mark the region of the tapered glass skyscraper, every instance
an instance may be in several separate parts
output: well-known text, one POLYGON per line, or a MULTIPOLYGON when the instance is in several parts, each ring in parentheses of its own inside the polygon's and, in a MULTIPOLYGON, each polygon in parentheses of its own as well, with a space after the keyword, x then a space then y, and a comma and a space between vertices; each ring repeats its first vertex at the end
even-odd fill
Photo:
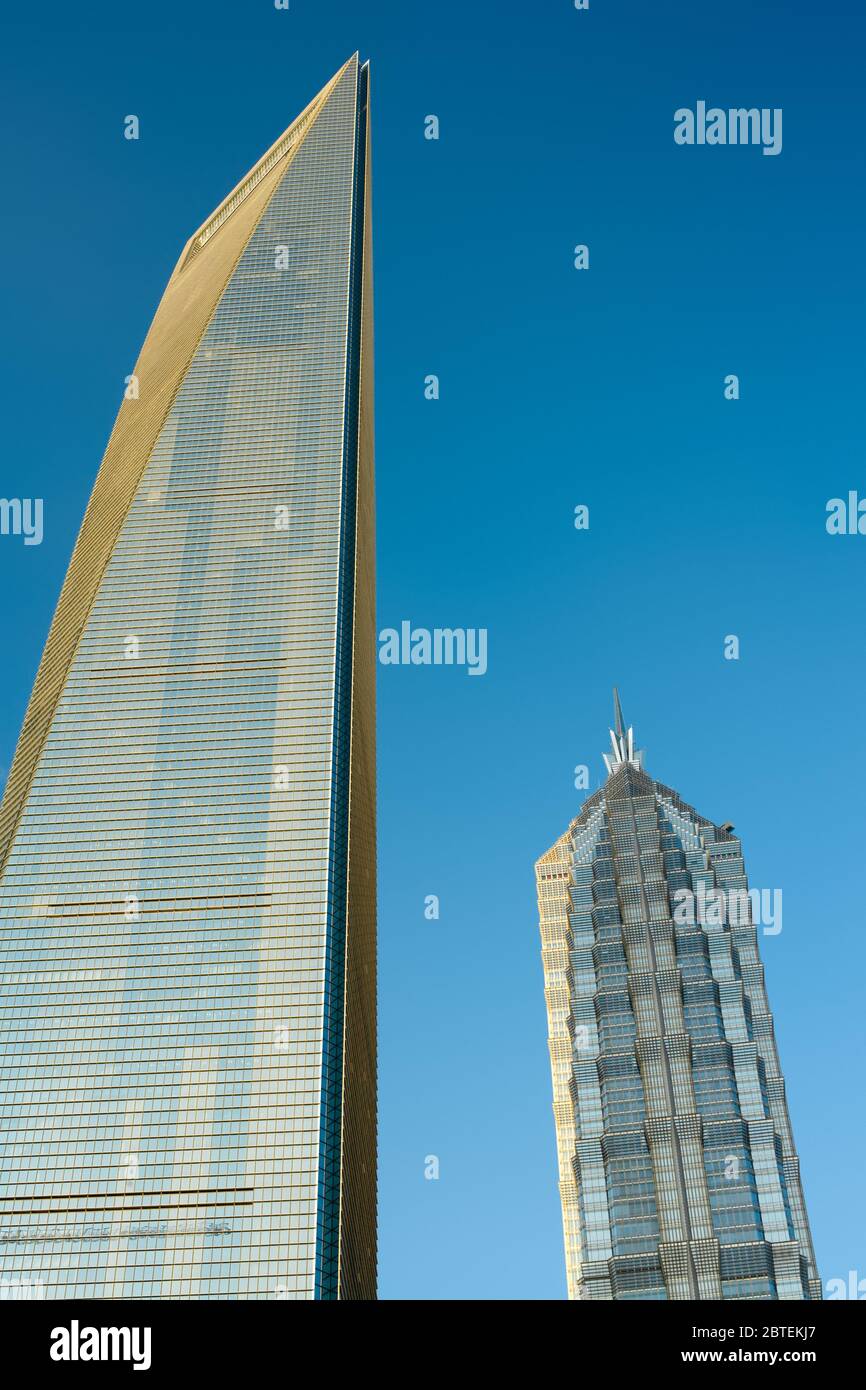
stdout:
POLYGON ((740 842, 730 825, 715 826, 647 773, 616 698, 607 780, 536 867, 569 1295, 576 1299, 818 1299, 821 1294, 758 948, 754 894, 749 895, 740 842))
POLYGON ((188 242, 172 276, 128 385, 68 568, 0 811, 0 966, 3 982, 0 1276, 38 1282, 48 1297, 200 1299, 363 1298, 375 1297, 375 877, 372 340, 368 70, 353 56, 188 242))

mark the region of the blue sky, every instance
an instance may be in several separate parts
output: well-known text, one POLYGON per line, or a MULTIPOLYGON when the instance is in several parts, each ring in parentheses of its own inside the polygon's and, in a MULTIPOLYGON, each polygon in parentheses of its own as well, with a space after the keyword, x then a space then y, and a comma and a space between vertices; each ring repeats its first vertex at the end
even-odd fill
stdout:
POLYGON ((0 761, 5 775, 62 578, 123 385, 184 240, 353 50, 371 59, 376 290, 379 625, 486 627, 490 669, 476 680, 460 669, 380 667, 381 1293, 386 1298, 560 1298, 565 1295, 533 864, 580 809, 571 769, 587 762, 598 781, 614 682, 652 773, 713 819, 737 824, 753 885, 784 890, 784 932, 761 943, 822 1278, 866 1276, 862 1166, 863 983, 866 955, 861 877, 866 749, 861 730, 865 537, 828 537, 825 502, 866 486, 863 444, 863 14, 855 3, 737 0, 722 7, 595 0, 581 13, 567 0, 475 4, 291 0, 291 6, 151 1, 146 11, 110 4, 40 9, 12 23, 3 59, 8 215, 1 226, 7 347, 1 495, 45 498, 44 544, 0 539, 0 578, 8 603, 0 687, 0 761), (697 103, 783 108, 783 152, 674 145, 672 113, 697 103), (590 245, 590 271, 572 268, 575 243, 590 245), (140 115, 141 140, 121 138, 126 114, 140 115), (723 637, 740 636, 740 661, 723 660, 723 637), (425 115, 440 116, 440 141, 423 140, 425 115), (441 399, 424 400, 426 374, 440 375, 441 399), (425 895, 441 897, 439 922, 424 919, 425 895), (576 504, 590 506, 590 530, 574 531, 576 504), (424 1181, 425 1155, 439 1156, 440 1181, 424 1181), (723 399, 726 374, 740 376, 740 400, 723 399))

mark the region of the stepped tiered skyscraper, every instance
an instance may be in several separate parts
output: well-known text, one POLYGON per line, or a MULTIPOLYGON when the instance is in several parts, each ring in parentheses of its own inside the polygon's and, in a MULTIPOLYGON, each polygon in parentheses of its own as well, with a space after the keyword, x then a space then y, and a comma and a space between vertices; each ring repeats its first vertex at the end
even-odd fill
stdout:
POLYGON ((43 654, 0 811, 0 970, 2 981, 0 1274, 11 1288, 37 1288, 49 1298, 242 1299, 374 1298, 376 1270, 374 600, 371 257, 368 69, 352 57, 186 244, 129 381, 80 531, 43 654))
POLYGON ((821 1293, 764 981, 741 847, 730 824, 716 826, 647 774, 616 697, 606 784, 587 799, 580 814, 536 866, 569 1297, 575 1299, 820 1299, 821 1293))

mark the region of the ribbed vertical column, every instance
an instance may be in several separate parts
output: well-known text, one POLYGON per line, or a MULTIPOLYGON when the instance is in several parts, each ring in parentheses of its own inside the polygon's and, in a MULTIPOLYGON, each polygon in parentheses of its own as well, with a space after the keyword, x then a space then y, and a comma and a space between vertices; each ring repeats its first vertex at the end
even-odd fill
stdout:
MULTIPOLYGON (((551 1067, 560 1197, 562 1212, 568 1294, 570 1299, 580 1298, 580 1274, 582 1251, 579 1187, 574 1162, 577 1139, 576 1105, 573 1087, 573 1052, 570 989, 573 985, 570 958, 572 939, 569 922, 570 844, 567 836, 563 836, 538 864, 536 873, 548 1024, 548 1045, 551 1067)), ((592 1067, 593 1080, 598 1084, 592 1067)))

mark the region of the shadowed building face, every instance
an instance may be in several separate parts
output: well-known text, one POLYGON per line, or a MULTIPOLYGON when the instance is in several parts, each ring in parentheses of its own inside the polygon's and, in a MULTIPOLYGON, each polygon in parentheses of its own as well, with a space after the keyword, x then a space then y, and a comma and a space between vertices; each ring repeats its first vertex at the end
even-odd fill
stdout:
POLYGON ((6 994, 0 1091, 7 1127, 0 1275, 41 1278, 48 1298, 339 1298, 375 1297, 375 879, 372 348, 368 71, 353 56, 188 243, 162 299, 117 419, 63 586, 0 811, 0 951, 6 994))

